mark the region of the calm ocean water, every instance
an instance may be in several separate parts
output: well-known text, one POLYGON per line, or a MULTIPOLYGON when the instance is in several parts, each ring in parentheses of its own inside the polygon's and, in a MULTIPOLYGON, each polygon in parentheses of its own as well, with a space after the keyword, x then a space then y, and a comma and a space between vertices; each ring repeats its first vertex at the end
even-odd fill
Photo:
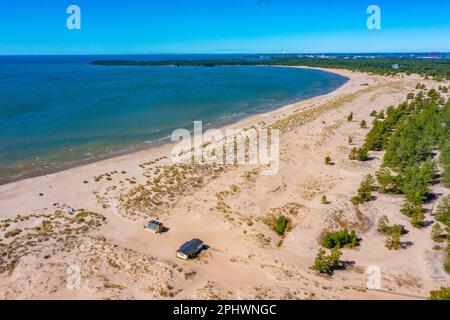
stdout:
MULTIPOLYGON (((0 57, 0 183, 54 171, 139 148, 149 144, 163 142, 175 128, 192 129, 194 120, 202 120, 206 127, 218 127, 247 116, 271 110, 289 103, 328 93, 345 83, 347 78, 321 71, 286 68, 255 67, 104 67, 87 65, 89 61, 103 59, 99 56, 66 56, 62 57, 0 57)), ((176 59, 206 58, 204 56, 184 56, 176 55, 176 59)), ((150 56, 154 59, 169 59, 175 56, 150 56)), ((122 56, 121 59, 136 59, 136 57, 122 56)), ((150 57, 138 56, 144 60, 150 57)))

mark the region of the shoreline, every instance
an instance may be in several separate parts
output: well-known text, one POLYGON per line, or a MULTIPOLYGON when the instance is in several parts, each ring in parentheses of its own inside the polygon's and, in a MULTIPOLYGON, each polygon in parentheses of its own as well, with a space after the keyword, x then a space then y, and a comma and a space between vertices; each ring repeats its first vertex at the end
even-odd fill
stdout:
MULTIPOLYGON (((24 174, 16 178, 8 179, 7 177, 5 182, 0 182, 0 193, 1 191, 1 187, 6 185, 40 177, 44 177, 77 168, 101 163, 115 158, 119 158, 143 152, 150 152, 168 145, 175 145, 175 143, 171 142, 169 137, 164 137, 148 144, 143 143, 139 146, 130 148, 125 150, 120 150, 114 151, 108 154, 101 155, 94 159, 75 160, 76 164, 71 164, 63 165, 59 168, 46 170, 44 169, 38 169, 36 174, 24 174)), ((237 119, 228 123, 222 124, 216 128, 211 127, 222 131, 226 128, 234 128, 232 129, 242 128, 246 123, 253 122, 258 122, 258 118, 264 117, 284 111, 288 111, 300 103, 305 103, 309 101, 313 103, 315 99, 335 94, 340 89, 344 87, 352 80, 349 76, 352 72, 344 69, 335 69, 317 68, 298 66, 279 66, 275 65, 269 67, 280 68, 293 68, 318 70, 339 75, 344 77, 347 79, 344 84, 330 92, 329 93, 302 100, 298 100, 288 104, 277 107, 271 110, 260 113, 252 114, 237 119)))

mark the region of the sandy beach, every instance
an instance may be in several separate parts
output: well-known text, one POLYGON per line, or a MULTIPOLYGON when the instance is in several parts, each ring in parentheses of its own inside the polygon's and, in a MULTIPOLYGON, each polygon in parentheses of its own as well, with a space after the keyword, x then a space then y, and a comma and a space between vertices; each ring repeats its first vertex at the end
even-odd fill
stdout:
MULTIPOLYGON (((443 84, 416 75, 387 77, 343 70, 330 70, 350 79, 347 83, 332 93, 289 105, 270 112, 243 119, 227 128, 272 127, 280 130, 280 169, 275 176, 262 176, 258 165, 246 165, 211 167, 171 164, 169 157, 173 144, 168 144, 34 178, 19 181, 0 186, 0 299, 313 299, 426 299, 430 290, 450 284, 450 275, 443 270, 445 250, 437 250, 431 236, 431 228, 413 229, 404 237, 413 244, 405 249, 390 252, 384 245, 384 236, 376 231, 376 222, 380 216, 387 215, 391 222, 409 226, 408 218, 399 213, 403 197, 376 194, 378 200, 356 207, 350 201, 364 176, 380 169, 383 152, 371 152, 371 161, 363 162, 348 160, 351 147, 361 146, 372 122, 369 114, 403 102, 409 92, 417 92, 416 85, 419 81, 433 89, 443 84), (311 269, 324 230, 343 228, 355 229, 363 240, 357 249, 343 248, 344 258, 350 266, 331 277, 321 275, 311 269), (192 238, 201 238, 207 246, 195 260, 184 261, 177 258, 175 253, 179 246, 192 238), (274 213, 284 213, 292 222, 292 228, 281 238, 263 222, 274 213), (366 269, 376 265, 382 273, 382 287, 378 290, 368 290, 366 269), (168 230, 161 234, 152 234, 142 226, 150 219, 162 221, 168 230), (71 270, 80 270, 79 281, 75 287, 69 288, 73 280, 71 270), (324 164, 325 156, 330 156, 335 164, 329 167, 324 164), (366 120, 369 128, 360 128, 360 120, 366 120), (320 203, 323 195, 329 200, 329 204, 320 203), (346 121, 350 112, 354 113, 353 121, 346 121), (352 146, 347 142, 350 135, 353 139, 352 146), (19 229, 16 235, 6 234, 19 229)), ((449 189, 434 184, 433 191, 442 196, 449 194, 449 189)))

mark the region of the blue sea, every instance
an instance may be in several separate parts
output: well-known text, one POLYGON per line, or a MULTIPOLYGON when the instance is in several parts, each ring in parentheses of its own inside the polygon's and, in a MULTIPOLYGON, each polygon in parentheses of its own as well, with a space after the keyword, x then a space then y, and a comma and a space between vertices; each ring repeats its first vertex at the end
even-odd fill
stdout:
POLYGON ((269 111, 293 102, 328 93, 343 85, 348 79, 338 75, 321 71, 289 68, 249 66, 197 67, 148 67, 98 66, 88 65, 89 61, 105 59, 154 59, 158 60, 181 59, 200 59, 217 58, 221 56, 189 55, 153 55, 149 56, 0 56, 0 184, 19 179, 51 172, 165 142, 173 130, 179 128, 193 129, 193 121, 203 121, 204 128, 219 127, 251 115, 269 111))

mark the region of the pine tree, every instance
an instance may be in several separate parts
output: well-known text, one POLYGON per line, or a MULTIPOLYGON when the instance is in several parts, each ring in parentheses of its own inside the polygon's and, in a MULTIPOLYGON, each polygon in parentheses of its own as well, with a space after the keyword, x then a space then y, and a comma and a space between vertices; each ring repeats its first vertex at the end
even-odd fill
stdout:
POLYGON ((372 196, 373 185, 375 182, 372 175, 368 174, 365 178, 361 183, 357 191, 357 195, 351 199, 354 204, 361 204, 365 202, 367 202, 371 200, 372 196))
POLYGON ((342 253, 338 247, 332 249, 330 255, 326 256, 326 251, 323 249, 319 249, 318 253, 316 257, 313 265, 313 269, 318 271, 323 274, 332 275, 334 271, 343 267, 343 263, 340 260, 342 253))

